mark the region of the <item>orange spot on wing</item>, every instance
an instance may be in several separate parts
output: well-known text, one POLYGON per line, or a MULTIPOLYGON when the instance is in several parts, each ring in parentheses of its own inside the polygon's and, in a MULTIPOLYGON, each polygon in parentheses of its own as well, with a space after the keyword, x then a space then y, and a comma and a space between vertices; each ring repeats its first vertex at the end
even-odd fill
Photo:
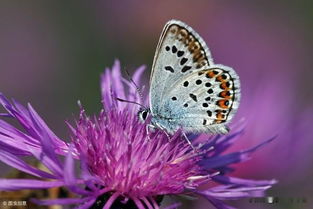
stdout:
POLYGON ((223 91, 220 93, 220 97, 222 97, 226 99, 230 99, 231 98, 230 93, 229 91, 223 91))
POLYGON ((221 88, 227 91, 228 90, 230 90, 228 82, 225 82, 225 81, 221 83, 220 88, 221 88))
POLYGON ((224 109, 228 109, 229 101, 230 100, 224 99, 220 100, 217 101, 218 106, 224 109))
POLYGON ((223 77, 220 75, 216 77, 216 80, 221 82, 224 81, 223 77))
POLYGON ((212 72, 214 71, 209 71, 208 70, 207 75, 209 78, 212 78, 216 75, 212 72))
POLYGON ((218 114, 217 112, 217 118, 218 120, 222 120, 223 119, 223 115, 220 111, 218 114))
POLYGON ((222 123, 224 120, 225 115, 221 113, 223 112, 219 111, 218 111, 216 115, 216 117, 215 122, 218 123, 222 123))

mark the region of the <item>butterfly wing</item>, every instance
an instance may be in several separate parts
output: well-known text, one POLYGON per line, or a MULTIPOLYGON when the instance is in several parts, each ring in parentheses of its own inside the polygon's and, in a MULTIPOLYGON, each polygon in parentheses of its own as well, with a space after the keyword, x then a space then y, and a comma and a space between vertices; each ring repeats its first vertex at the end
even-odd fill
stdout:
POLYGON ((232 68, 220 65, 213 65, 206 69, 194 72, 179 79, 170 85, 160 105, 161 107, 161 112, 165 114, 168 118, 168 126, 171 133, 181 127, 186 132, 200 132, 219 133, 224 134, 228 132, 226 125, 233 117, 239 106, 240 94, 240 86, 239 79, 232 68))
POLYGON ((188 74, 197 69, 200 69, 205 66, 209 66, 212 61, 210 53, 201 37, 195 32, 191 33, 192 29, 183 22, 176 20, 170 20, 165 26, 162 32, 156 51, 153 63, 150 81, 150 106, 152 115, 160 114, 160 104, 169 86, 169 84, 188 74))
POLYGON ((226 133, 227 131, 224 125, 229 122, 238 107, 240 94, 239 89, 239 80, 234 70, 228 67, 218 65, 214 65, 209 51, 205 43, 202 39, 192 28, 181 22, 176 20, 171 20, 165 25, 158 44, 154 60, 150 82, 150 103, 151 111, 155 123, 157 123, 169 132, 173 132, 179 128, 189 132, 199 132, 226 133))

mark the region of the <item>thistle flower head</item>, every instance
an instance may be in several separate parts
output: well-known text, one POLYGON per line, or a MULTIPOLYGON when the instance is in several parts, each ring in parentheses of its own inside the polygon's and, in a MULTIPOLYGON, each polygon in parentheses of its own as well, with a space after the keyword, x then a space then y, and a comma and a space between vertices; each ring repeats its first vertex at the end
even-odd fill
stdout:
MULTIPOLYGON (((10 102, 2 95, 0 101, 8 113, 1 114, 17 120, 24 128, 24 132, 2 120, 0 122, 0 160, 15 168, 39 178, 41 180, 25 179, 0 179, 0 190, 39 189, 55 187, 66 187, 72 192, 77 194, 77 198, 70 198, 46 200, 32 200, 39 204, 78 204, 78 208, 141 208, 159 208, 162 197, 168 195, 197 195, 205 197, 217 208, 229 208, 221 200, 236 199, 245 197, 260 196, 276 181, 258 181, 241 179, 229 176, 232 171, 231 165, 247 160, 252 152, 262 145, 268 143, 269 139, 262 144, 247 150, 225 154, 225 150, 229 148, 242 134, 242 129, 234 130, 231 134, 224 136, 194 136, 192 141, 195 151, 186 141, 179 130, 173 136, 169 136, 162 130, 149 131, 147 125, 140 122, 136 114, 137 106, 130 104, 118 102, 115 98, 122 98, 130 101, 141 102, 135 87, 129 82, 121 77, 119 62, 116 62, 112 70, 107 69, 101 77, 101 84, 103 109, 98 116, 88 117, 82 107, 79 118, 74 126, 69 125, 72 132, 71 137, 71 143, 66 143, 54 134, 30 105, 25 107, 16 102, 10 102), (21 156, 33 156, 48 168, 49 172, 33 167, 24 162, 21 156), (80 175, 74 174, 74 162, 80 163, 80 175), (215 182, 220 186, 202 187, 210 182, 215 182), (59 155, 66 155, 64 163, 59 159, 59 155)), ((144 68, 139 68, 134 74, 133 79, 135 83, 140 84, 140 76, 144 68)))
POLYGON ((148 196, 154 196, 166 194, 172 194, 181 193, 185 190, 185 185, 194 185, 188 180, 199 173, 200 167, 195 164, 199 159, 194 152, 190 151, 190 146, 181 139, 180 134, 171 137, 170 141, 164 133, 160 131, 152 134, 148 132, 145 125, 139 122, 137 116, 129 112, 119 112, 115 110, 107 112, 102 112, 99 117, 92 120, 83 114, 77 123, 77 127, 73 134, 73 141, 80 156, 84 158, 91 173, 97 177, 105 187, 130 197, 142 198, 148 196))

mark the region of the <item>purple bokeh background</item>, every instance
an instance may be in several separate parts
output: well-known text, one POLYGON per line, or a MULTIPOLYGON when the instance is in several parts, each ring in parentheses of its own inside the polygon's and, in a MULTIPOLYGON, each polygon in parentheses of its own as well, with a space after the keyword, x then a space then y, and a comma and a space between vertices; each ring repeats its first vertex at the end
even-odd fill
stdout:
MULTIPOLYGON (((264 0, 248 1, 240 0, 232 2, 211 0, 203 1, 173 0, 175 1, 130 0, 121 2, 117 1, 29 1, 25 2, 5 1, 0 2, 0 91, 9 97, 13 97, 22 102, 30 102, 60 137, 69 138, 69 133, 63 121, 73 119, 73 114, 79 114, 76 103, 79 98, 90 113, 97 113, 100 107, 99 75, 106 66, 111 66, 116 58, 121 60, 122 68, 131 72, 138 66, 145 64, 150 69, 157 42, 163 26, 170 19, 180 19, 194 28, 206 41, 212 53, 215 62, 233 67, 240 75, 242 86, 242 98, 239 111, 233 122, 244 118, 246 122, 246 133, 233 149, 242 149, 248 147, 274 135, 278 135, 275 141, 255 154, 253 158, 239 167, 236 173, 239 177, 262 179, 276 178, 280 181, 268 194, 284 199, 305 197, 308 202, 304 204, 283 202, 276 204, 253 204, 245 200, 233 203, 239 208, 312 208, 313 184, 311 178, 313 171, 312 107, 313 101, 311 79, 313 75, 312 67, 313 3, 304 0, 296 1, 276 1, 264 0)), ((186 208, 210 208, 206 202, 200 201, 186 201, 186 208)), ((145 73, 148 86, 149 69, 145 73)))

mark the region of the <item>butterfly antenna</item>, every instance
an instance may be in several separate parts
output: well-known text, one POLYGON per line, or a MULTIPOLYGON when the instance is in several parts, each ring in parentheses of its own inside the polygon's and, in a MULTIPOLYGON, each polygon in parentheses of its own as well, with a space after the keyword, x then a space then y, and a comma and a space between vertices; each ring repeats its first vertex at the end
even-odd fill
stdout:
POLYGON ((134 81, 127 70, 126 68, 125 71, 129 80, 134 86, 136 89, 137 93, 138 93, 141 100, 142 102, 143 100, 143 95, 140 89, 136 83, 134 81))
POLYGON ((147 108, 143 105, 134 101, 130 101, 119 98, 117 98, 115 99, 121 102, 123 102, 135 104, 140 106, 144 108, 145 109, 147 108))

